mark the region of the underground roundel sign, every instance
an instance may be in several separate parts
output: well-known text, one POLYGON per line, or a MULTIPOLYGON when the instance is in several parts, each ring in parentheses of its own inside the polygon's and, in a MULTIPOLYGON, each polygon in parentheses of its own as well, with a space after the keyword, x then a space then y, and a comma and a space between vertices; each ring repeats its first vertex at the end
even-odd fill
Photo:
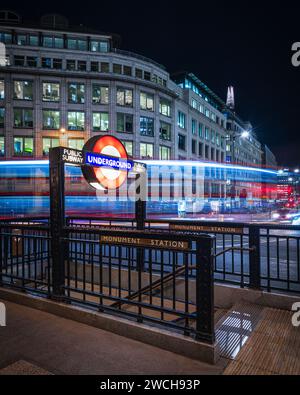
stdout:
POLYGON ((128 156, 125 148, 121 141, 114 137, 109 135, 104 136, 97 136, 93 137, 87 141, 83 148, 85 165, 82 166, 82 173, 91 186, 97 189, 117 189, 124 183, 127 178, 128 171, 132 170, 134 161, 128 160, 128 156))

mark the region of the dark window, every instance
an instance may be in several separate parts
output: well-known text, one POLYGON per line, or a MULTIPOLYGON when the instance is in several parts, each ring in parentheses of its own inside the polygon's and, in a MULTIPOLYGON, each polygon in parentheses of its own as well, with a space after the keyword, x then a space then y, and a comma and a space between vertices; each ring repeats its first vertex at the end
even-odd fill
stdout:
POLYGON ((132 133, 133 131, 133 116, 132 114, 118 113, 117 114, 117 131, 119 132, 132 133))
POLYGON ((45 68, 51 68, 52 66, 52 62, 51 58, 42 58, 42 67, 45 68))
POLYGON ((178 137, 178 148, 181 150, 186 150, 186 136, 179 134, 178 137))
POLYGON ((153 137, 154 135, 154 119, 149 117, 140 117, 140 134, 144 136, 148 136, 153 137))
POLYGON ((53 59, 53 68, 56 69, 62 69, 62 59, 53 59))
POLYGON ((99 72, 99 62, 93 61, 91 63, 91 71, 94 72, 99 72))
POLYGON ((192 139, 192 154, 196 154, 196 149, 197 143, 196 145, 196 140, 192 139))
POLYGON ((25 57, 23 56, 15 55, 14 58, 14 65, 17 66, 25 66, 25 57))
POLYGON ((66 66, 67 70, 71 70, 71 71, 76 69, 76 61, 74 60, 67 60, 66 62, 66 66))
POLYGON ((17 128, 32 128, 33 126, 33 110, 31 109, 19 108, 15 108, 14 111, 14 127, 17 128))

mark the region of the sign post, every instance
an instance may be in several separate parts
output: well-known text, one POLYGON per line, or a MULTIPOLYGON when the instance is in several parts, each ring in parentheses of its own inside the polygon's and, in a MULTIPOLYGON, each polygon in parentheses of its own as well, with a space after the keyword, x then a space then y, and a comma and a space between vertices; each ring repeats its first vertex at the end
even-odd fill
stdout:
MULTIPOLYGON (((50 206, 50 218, 52 257, 53 294, 58 298, 64 297, 65 271, 65 260, 69 255, 68 244, 65 240, 65 172, 65 164, 81 167, 83 175, 90 185, 96 189, 117 189, 126 181, 128 172, 132 172, 136 175, 136 181, 140 181, 138 193, 139 195, 135 204, 137 229, 144 229, 146 210, 145 194, 146 192, 146 167, 141 163, 132 161, 128 158, 126 150, 122 142, 110 135, 104 136, 95 136, 87 141, 82 151, 63 147, 56 147, 49 150, 50 206)), ((142 249, 138 254, 137 260, 139 265, 143 265, 143 254, 142 249)))
POLYGON ((51 220, 50 223, 51 241, 52 261, 52 271, 53 293, 55 297, 59 298, 63 296, 63 287, 65 279, 64 261, 65 251, 63 251, 63 245, 61 239, 63 235, 63 228, 65 224, 64 189, 65 172, 64 171, 64 163, 62 159, 61 150, 60 146, 49 150, 49 163, 50 195, 50 216, 51 220))

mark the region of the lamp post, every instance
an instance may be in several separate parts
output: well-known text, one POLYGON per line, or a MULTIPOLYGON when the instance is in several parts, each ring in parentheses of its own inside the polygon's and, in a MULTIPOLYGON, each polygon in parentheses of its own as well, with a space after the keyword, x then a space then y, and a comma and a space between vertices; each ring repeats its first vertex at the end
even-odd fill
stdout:
MULTIPOLYGON (((251 133, 247 130, 242 130, 244 131, 237 133, 238 132, 233 132, 231 142, 232 140, 231 149, 231 162, 236 162, 235 151, 235 143, 238 138, 244 140, 249 138, 250 134, 251 133)), ((234 191, 234 199, 236 194, 235 184, 235 180, 232 180, 231 195, 231 213, 232 211, 232 203, 233 195, 232 191, 234 191)))
POLYGON ((61 134, 61 139, 59 140, 62 140, 62 146, 65 146, 65 140, 64 142, 65 138, 66 130, 63 126, 62 128, 59 129, 61 130, 59 130, 61 134))

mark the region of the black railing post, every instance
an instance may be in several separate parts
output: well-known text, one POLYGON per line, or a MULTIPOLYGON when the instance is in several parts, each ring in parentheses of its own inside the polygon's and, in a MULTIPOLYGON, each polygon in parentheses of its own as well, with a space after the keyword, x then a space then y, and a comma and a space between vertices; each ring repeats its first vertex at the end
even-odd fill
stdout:
POLYGON ((146 214, 146 210, 147 188, 147 173, 145 172, 143 173, 139 173, 136 177, 135 181, 136 183, 136 191, 135 212, 135 216, 136 226, 138 230, 144 230, 145 226, 146 214))
POLYGON ((3 252, 4 254, 3 248, 3 244, 2 239, 3 241, 2 233, 2 229, 0 229, 0 286, 4 285, 2 283, 2 278, 3 262, 3 252))
POLYGON ((63 236, 63 229, 65 222, 64 195, 64 164, 61 159, 61 152, 60 147, 49 149, 49 163, 50 195, 50 218, 51 240, 52 270, 52 276, 53 294, 54 298, 62 298, 64 294, 64 290, 63 287, 65 283, 65 265, 64 261, 65 255, 64 246, 64 242, 61 240, 63 236))
POLYGON ((249 287, 253 289, 261 289, 260 278, 260 227, 256 225, 249 225, 249 246, 250 250, 249 257, 249 287))
MULTIPOLYGON (((136 195, 135 210, 135 214, 136 228, 139 230, 145 230, 146 208, 146 190, 147 186, 146 179, 146 174, 138 174, 135 181, 140 183, 136 187, 136 195)), ((137 257, 137 270, 141 276, 141 271, 144 267, 144 258, 145 256, 144 249, 138 247, 136 251, 137 257)))
POLYGON ((196 322, 196 338, 199 340, 208 342, 213 344, 215 340, 214 325, 214 279, 213 242, 214 238, 210 236, 203 236, 196 244, 196 322))

